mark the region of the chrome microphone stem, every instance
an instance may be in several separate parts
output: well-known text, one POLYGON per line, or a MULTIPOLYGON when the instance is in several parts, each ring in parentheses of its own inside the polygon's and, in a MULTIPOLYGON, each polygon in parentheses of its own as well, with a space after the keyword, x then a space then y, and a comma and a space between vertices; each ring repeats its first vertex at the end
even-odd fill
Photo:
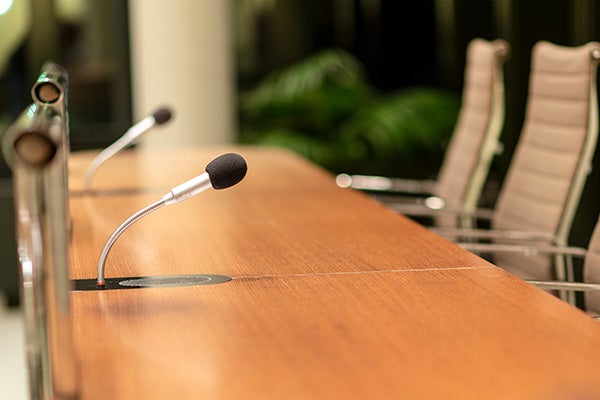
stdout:
POLYGON ((67 72, 62 66, 52 62, 46 62, 43 66, 37 80, 34 84, 31 90, 31 94, 33 101, 39 104, 47 104, 67 109, 67 97, 69 86, 69 77, 67 72))
POLYGON ((204 191, 212 187, 209 175, 205 172, 171 189, 161 200, 167 205, 181 202, 194 196, 199 193, 204 191))
POLYGON ((132 143, 144 133, 151 129, 155 124, 155 120, 153 116, 148 116, 133 126, 120 138, 96 156, 88 168, 86 172, 83 189, 84 191, 88 191, 95 174, 99 167, 109 159, 132 143))
POLYGON ((155 202, 137 212, 122 223, 112 234, 106 243, 100 255, 97 268, 97 285, 101 287, 105 285, 105 279, 104 274, 106 261, 109 253, 112 247, 116 241, 126 229, 127 229, 134 223, 148 214, 166 205, 165 201, 162 199, 155 202))
POLYGON ((70 302, 71 283, 69 277, 70 255, 70 228, 67 168, 68 150, 65 137, 68 131, 61 109, 45 104, 33 104, 23 112, 2 138, 3 152, 13 172, 13 183, 18 260, 21 271, 21 296, 23 308, 30 395, 32 399, 76 399, 79 390, 78 369, 72 337, 70 302))
POLYGON ((105 278, 104 274, 106 261, 109 253, 112 247, 116 241, 122 234, 126 230, 134 223, 148 214, 162 207, 183 201, 199 193, 212 187, 209 174, 204 173, 183 183, 173 188, 159 200, 142 209, 134 214, 122 223, 111 235, 105 245, 100 255, 97 268, 97 286, 101 287, 105 286, 105 278))

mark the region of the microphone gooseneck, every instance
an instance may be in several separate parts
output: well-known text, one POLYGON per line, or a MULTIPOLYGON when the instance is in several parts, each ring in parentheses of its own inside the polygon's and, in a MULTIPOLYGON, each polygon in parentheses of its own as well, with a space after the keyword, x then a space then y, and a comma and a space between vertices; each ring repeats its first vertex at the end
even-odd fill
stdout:
POLYGON ((168 108, 164 107, 157 110, 151 115, 146 117, 128 129, 127 132, 96 156, 87 169, 84 182, 84 191, 88 191, 93 178, 99 167, 109 159, 132 143, 155 126, 164 124, 170 120, 172 116, 172 111, 168 108))
POLYGON ((111 235, 102 249, 99 259, 97 269, 97 287, 105 287, 105 279, 104 274, 106 261, 108 257, 110 250, 118 238, 134 223, 148 214, 164 206, 181 202, 201 192, 210 188, 219 189, 224 189, 232 186, 238 183, 245 177, 247 170, 247 165, 243 157, 234 153, 229 153, 216 158, 207 165, 206 172, 191 179, 173 188, 159 200, 138 211, 123 222, 111 235))

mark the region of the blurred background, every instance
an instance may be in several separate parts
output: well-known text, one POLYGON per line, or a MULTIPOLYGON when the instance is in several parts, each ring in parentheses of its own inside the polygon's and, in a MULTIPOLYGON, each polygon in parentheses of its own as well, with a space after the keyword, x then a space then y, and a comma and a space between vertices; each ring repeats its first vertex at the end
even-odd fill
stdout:
MULTIPOLYGON (((459 109, 466 47, 474 37, 507 39, 512 49, 505 76, 507 105, 502 154, 495 161, 485 190, 484 205, 492 206, 522 127, 532 45, 543 39, 564 45, 578 45, 600 38, 600 4, 595 0, 303 0, 173 0, 168 2, 147 0, 0 0, 0 130, 1 134, 31 101, 30 90, 44 61, 53 60, 63 65, 70 74, 69 104, 72 151, 104 147, 123 134, 131 124, 165 103, 174 107, 174 123, 150 135, 142 146, 172 146, 192 144, 254 143, 286 147, 335 172, 357 172, 419 178, 435 176, 459 109)), ((0 288, 10 305, 18 305, 18 298, 10 172, 0 160, 0 288)), ((600 209, 600 172, 597 168, 589 177, 570 243, 586 245, 600 209)))

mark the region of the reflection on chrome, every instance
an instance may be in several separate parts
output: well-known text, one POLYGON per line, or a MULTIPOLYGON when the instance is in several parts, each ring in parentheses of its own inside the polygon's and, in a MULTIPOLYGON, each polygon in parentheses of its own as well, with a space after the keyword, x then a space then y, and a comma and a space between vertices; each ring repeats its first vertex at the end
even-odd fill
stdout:
MULTIPOLYGON (((7 131, 2 140, 2 149, 6 160, 13 172, 13 188, 16 214, 17 250, 22 282, 21 298, 24 315, 30 398, 35 399, 74 399, 78 397, 76 367, 72 338, 72 331, 70 311, 69 251, 70 239, 67 175, 68 143, 68 126, 65 96, 66 91, 65 80, 47 78, 36 93, 52 102, 44 102, 34 96, 35 103, 28 107, 7 131)), ((41 77, 55 76, 59 68, 54 64, 49 70, 43 72, 41 77)))

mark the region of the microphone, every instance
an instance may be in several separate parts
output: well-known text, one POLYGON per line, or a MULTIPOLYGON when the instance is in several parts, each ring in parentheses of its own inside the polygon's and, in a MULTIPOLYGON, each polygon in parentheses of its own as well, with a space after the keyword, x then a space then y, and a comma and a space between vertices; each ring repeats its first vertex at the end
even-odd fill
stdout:
POLYGON ((192 197, 197 194, 210 188, 218 190, 224 189, 232 186, 238 183, 245 177, 247 170, 247 165, 243 157, 234 153, 229 153, 220 156, 209 163, 206 167, 205 172, 173 188, 159 200, 140 210, 131 216, 120 225, 110 236, 101 252, 98 263, 97 280, 96 285, 101 288, 105 287, 105 281, 104 274, 106 261, 110 250, 120 235, 131 225, 148 214, 164 206, 181 202, 192 197))
POLYGON ((160 108, 151 115, 146 117, 128 129, 125 134, 115 141, 115 142, 98 154, 87 169, 84 184, 84 191, 88 190, 95 173, 100 166, 110 158, 125 148, 148 131, 155 126, 164 124, 170 120, 172 116, 172 111, 168 108, 160 108))

